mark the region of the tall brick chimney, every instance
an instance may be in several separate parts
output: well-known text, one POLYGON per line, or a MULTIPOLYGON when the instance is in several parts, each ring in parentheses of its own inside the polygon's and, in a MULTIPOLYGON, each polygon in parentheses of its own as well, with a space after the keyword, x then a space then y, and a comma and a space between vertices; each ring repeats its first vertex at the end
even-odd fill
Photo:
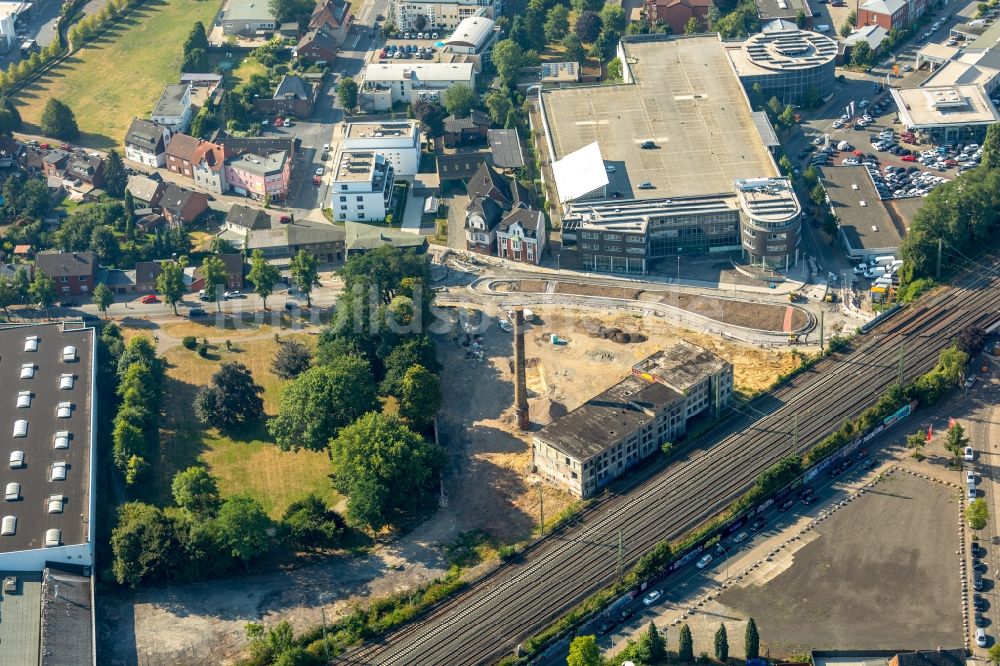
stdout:
POLYGON ((514 309, 514 345, 515 401, 515 412, 519 429, 526 431, 529 427, 529 417, 526 384, 526 379, 524 333, 524 323, 523 308, 517 305, 514 309))

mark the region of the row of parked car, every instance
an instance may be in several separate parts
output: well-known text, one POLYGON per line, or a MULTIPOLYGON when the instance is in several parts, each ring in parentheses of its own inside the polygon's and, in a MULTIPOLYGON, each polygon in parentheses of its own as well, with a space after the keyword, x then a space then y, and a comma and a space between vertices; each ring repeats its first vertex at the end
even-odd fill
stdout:
POLYGON ((420 59, 431 59, 435 51, 434 47, 419 47, 415 45, 401 45, 393 44, 385 47, 379 52, 379 59, 386 59, 390 58, 401 59, 407 59, 411 58, 420 59))
POLYGON ((421 39, 419 40, 428 39, 439 39, 439 33, 435 31, 436 32, 398 32, 394 34, 395 39, 421 39))
POLYGON ((916 166, 906 167, 887 165, 883 174, 876 169, 869 168, 872 179, 879 194, 882 199, 903 198, 922 196, 926 196, 935 188, 949 180, 929 172, 921 172, 916 166))

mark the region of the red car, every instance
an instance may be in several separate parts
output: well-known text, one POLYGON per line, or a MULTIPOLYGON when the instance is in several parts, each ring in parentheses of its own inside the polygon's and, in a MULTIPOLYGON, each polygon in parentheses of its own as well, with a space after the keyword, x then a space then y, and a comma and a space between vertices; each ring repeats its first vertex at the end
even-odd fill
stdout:
POLYGON ((141 303, 145 304, 149 304, 158 303, 159 301, 156 295, 150 294, 145 296, 141 298, 141 303))
POLYGON ((274 126, 277 127, 283 127, 284 125, 284 119, 280 117, 276 117, 274 121, 274 126))
POLYGON ((902 161, 907 162, 915 162, 917 158, 913 155, 904 155, 901 159, 902 161))
POLYGON ((44 143, 39 144, 39 148, 43 150, 47 150, 50 148, 50 144, 46 143, 42 142, 44 143))

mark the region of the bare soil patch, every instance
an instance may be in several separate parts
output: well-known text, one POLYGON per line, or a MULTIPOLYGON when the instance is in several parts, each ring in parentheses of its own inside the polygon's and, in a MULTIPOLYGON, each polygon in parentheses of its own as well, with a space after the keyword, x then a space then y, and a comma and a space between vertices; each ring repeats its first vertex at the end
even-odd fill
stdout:
MULTIPOLYGON (((784 322, 788 306, 783 305, 717 298, 703 295, 680 292, 666 293, 644 292, 640 299, 667 304, 724 323, 754 329, 780 332, 784 330, 784 322)), ((797 330, 809 321, 805 312, 798 308, 792 308, 792 330, 797 330)))
POLYGON ((510 281, 502 281, 494 283, 492 287, 496 292, 515 293, 544 293, 547 283, 542 280, 512 280, 510 281))
POLYGON ((643 290, 634 288, 622 287, 614 287, 568 282, 558 282, 555 288, 555 293, 591 296, 597 296, 609 298, 617 298, 631 300, 638 299, 643 290))

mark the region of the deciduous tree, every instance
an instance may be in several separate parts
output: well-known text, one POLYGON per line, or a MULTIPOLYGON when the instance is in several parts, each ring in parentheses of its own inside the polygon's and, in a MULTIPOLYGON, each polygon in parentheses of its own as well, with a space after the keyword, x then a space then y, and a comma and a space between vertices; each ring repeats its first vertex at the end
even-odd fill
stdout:
POLYGON ((375 530, 393 522, 400 515, 422 507, 435 493, 437 477, 444 461, 443 451, 437 445, 427 441, 405 426, 398 417, 369 412, 350 425, 342 429, 329 446, 335 487, 347 496, 347 516, 355 523, 367 525, 375 530))
POLYGON ((233 557, 248 566, 250 562, 269 550, 270 538, 268 533, 272 526, 272 522, 259 502, 247 494, 239 494, 228 498, 219 509, 216 522, 221 540, 233 557))
POLYGON ((29 291, 32 302, 36 303, 45 310, 54 303, 56 294, 54 283, 51 277, 41 270, 36 270, 34 278, 31 283, 29 291))
POLYGON ((274 288, 280 277, 280 272, 277 267, 267 261, 261 249, 255 249, 251 258, 251 268, 246 277, 254 286, 255 293, 262 298, 266 310, 267 308, 267 299, 273 292, 274 288))
POLYGON ((166 576, 173 563, 177 547, 176 537, 172 526, 161 510, 156 507, 138 502, 129 502, 119 507, 117 524, 113 530, 110 542, 113 555, 112 569, 117 583, 134 588, 145 579, 158 579, 166 576))
POLYGON ((1000 168, 1000 124, 993 124, 988 127, 982 147, 982 154, 981 167, 987 169, 995 169, 1000 168))
POLYGON ((355 421, 361 415, 380 408, 369 366, 363 359, 355 356, 344 356, 327 365, 310 368, 283 388, 278 414, 268 422, 268 429, 280 448, 286 451, 304 448, 311 450, 323 450, 340 429, 355 421))
POLYGON ((337 513, 326 506, 322 499, 312 493, 304 498, 293 502, 283 514, 282 523, 289 533, 293 545, 301 549, 315 549, 334 545, 342 532, 343 520, 337 513))
POLYGON ((444 105, 449 114, 459 118, 466 117, 469 113, 476 98, 474 91, 468 85, 457 83, 449 87, 444 94, 444 105))
POLYGON ((416 430, 422 432, 428 430, 441 404, 442 398, 440 381, 437 375, 433 374, 421 365, 413 365, 406 372, 401 383, 401 394, 399 400, 399 413, 416 430))
POLYGON ((348 76, 340 79, 337 85, 337 93, 338 99, 345 111, 349 113, 357 107, 358 99, 358 85, 352 77, 348 76))
POLYGON ((312 354, 307 346, 298 340, 290 339, 282 342, 277 351, 272 361, 272 370, 275 374, 283 379, 290 380, 295 378, 310 368, 312 354))
POLYGON ((236 362, 226 362, 213 374, 210 384, 199 391, 195 401, 195 411, 201 420, 222 430, 229 430, 260 418, 263 414, 263 388, 254 381, 251 371, 244 364, 236 362))
POLYGON ((174 314, 177 315, 177 303, 181 301, 187 292, 187 288, 184 281, 183 267, 186 262, 182 259, 178 261, 166 261, 160 263, 161 271, 156 280, 156 288, 163 298, 173 309, 174 314))
POLYGON ((593 43, 599 35, 602 28, 601 20, 599 16, 596 12, 588 10, 581 13, 577 18, 575 26, 575 33, 580 40, 585 43, 593 43))
POLYGON ((594 635, 586 635, 575 637, 570 644, 567 659, 567 666, 601 666, 602 662, 601 652, 594 635))
POLYGON ((197 516, 204 517, 214 515, 221 503, 216 480, 204 467, 193 466, 179 472, 174 476, 171 487, 174 500, 177 505, 197 516))
POLYGON ((628 18, 622 6, 617 4, 608 3, 603 5, 600 9, 599 14, 604 29, 612 31, 619 34, 623 32, 627 26, 628 22, 628 18))
MULTIPOLYGON (((107 310, 113 302, 114 298, 110 289, 102 283, 94 289, 92 302, 99 308, 105 318, 107 318, 107 310)), ((0 298, 2 298, 3 289, 0 283, 0 298)))
POLYGON ((971 528, 977 530, 985 529, 989 518, 989 513, 988 506, 985 500, 981 498, 978 498, 969 503, 965 512, 965 516, 968 523, 971 528))
POLYGON ((307 307, 311 307, 311 293, 314 287, 319 284, 318 269, 318 260, 316 256, 300 250, 290 263, 290 270, 297 287, 307 297, 307 307))
POLYGON ((226 271, 225 266, 221 258, 217 256, 209 255, 204 258, 201 268, 201 273, 204 283, 204 300, 217 302, 217 310, 221 313, 221 303, 219 297, 222 290, 222 285, 226 285, 226 271))
POLYGON ((556 42, 560 40, 567 34, 569 27, 569 13, 567 7, 562 4, 556 4, 548 10, 544 26, 545 38, 551 42, 556 42))

